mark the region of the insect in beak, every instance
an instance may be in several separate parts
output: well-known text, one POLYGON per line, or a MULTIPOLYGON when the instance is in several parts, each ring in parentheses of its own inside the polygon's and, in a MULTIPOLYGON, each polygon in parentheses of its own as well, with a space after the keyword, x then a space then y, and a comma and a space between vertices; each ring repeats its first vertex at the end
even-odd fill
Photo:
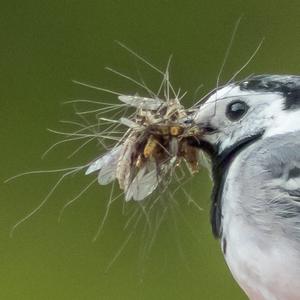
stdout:
POLYGON ((120 101, 136 109, 136 111, 131 118, 121 118, 120 122, 128 128, 120 142, 107 153, 91 163, 86 173, 98 171, 98 180, 100 184, 106 184, 116 179, 120 187, 124 191, 127 202, 131 199, 138 201, 142 200, 152 193, 160 183, 163 183, 168 176, 170 176, 184 161, 192 175, 199 170, 199 149, 191 144, 188 140, 197 138, 201 131, 193 122, 187 122, 188 118, 187 112, 181 104, 178 98, 164 100, 156 98, 148 98, 136 96, 127 96, 123 95, 118 97, 120 101))

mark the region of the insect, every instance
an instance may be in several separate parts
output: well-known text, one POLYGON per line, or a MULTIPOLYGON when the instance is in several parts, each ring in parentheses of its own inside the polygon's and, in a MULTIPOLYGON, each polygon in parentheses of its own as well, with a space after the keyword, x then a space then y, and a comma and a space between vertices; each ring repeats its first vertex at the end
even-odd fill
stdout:
POLYGON ((164 100, 157 98, 148 98, 136 96, 128 96, 122 95, 118 97, 120 101, 136 109, 135 113, 129 118, 122 117, 119 122, 126 126, 127 130, 121 140, 109 151, 92 162, 85 173, 88 174, 98 171, 98 184, 107 184, 116 179, 119 183, 119 187, 124 191, 126 201, 133 200, 140 201, 147 197, 156 189, 159 184, 164 182, 164 178, 169 177, 180 164, 184 160, 192 174, 198 171, 198 150, 189 144, 188 140, 201 132, 196 131, 198 129, 183 121, 187 118, 187 112, 181 104, 179 98, 168 99, 164 100))

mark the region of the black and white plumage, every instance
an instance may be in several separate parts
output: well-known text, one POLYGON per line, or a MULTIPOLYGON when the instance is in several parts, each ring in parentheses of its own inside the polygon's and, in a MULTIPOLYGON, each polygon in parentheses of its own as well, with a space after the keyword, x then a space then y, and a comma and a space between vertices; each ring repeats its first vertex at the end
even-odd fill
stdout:
POLYGON ((195 122, 204 133, 197 145, 211 155, 214 186, 212 198, 211 220, 214 235, 221 240, 222 249, 227 263, 233 275, 251 300, 293 300, 300 299, 300 76, 280 75, 263 75, 253 77, 245 81, 228 85, 217 90, 200 104, 193 116, 195 122))

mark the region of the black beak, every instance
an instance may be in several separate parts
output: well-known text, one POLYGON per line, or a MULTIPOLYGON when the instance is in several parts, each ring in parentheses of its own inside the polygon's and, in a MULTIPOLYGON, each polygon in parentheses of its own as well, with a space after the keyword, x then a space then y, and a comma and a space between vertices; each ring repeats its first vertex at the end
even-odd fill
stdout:
POLYGON ((190 146, 198 148, 202 150, 208 154, 212 157, 216 156, 217 151, 216 146, 206 141, 205 136, 207 136, 217 132, 217 129, 207 124, 197 124, 198 134, 192 135, 187 138, 188 142, 190 146))

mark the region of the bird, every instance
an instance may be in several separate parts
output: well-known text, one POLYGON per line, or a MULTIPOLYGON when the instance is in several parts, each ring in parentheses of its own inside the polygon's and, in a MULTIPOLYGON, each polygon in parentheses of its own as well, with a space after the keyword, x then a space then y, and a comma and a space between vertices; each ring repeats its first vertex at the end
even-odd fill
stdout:
POLYGON ((224 257, 233 277, 251 300, 293 300, 300 299, 300 75, 274 75, 264 74, 252 76, 237 82, 230 83, 216 89, 197 105, 190 119, 202 132, 201 136, 193 140, 194 145, 208 154, 210 158, 213 185, 211 211, 211 222, 213 235, 219 240, 224 257))

